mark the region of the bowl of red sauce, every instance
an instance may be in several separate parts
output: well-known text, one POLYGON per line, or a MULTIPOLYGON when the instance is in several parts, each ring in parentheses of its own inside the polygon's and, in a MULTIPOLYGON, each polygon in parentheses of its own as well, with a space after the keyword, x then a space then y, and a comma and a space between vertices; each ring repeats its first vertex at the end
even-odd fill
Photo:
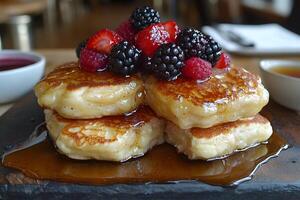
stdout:
POLYGON ((45 67, 45 58, 39 54, 32 52, 24 52, 16 50, 1 50, 0 53, 0 104, 5 103, 11 102, 21 97, 30 91, 31 91, 34 86, 42 77, 44 73, 45 67))

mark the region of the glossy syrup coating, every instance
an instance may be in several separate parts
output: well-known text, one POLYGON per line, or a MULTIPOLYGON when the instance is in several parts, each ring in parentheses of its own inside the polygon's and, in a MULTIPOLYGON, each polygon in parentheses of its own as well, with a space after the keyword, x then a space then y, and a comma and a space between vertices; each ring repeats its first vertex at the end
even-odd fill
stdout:
POLYGON ((253 117, 244 119, 241 119, 233 122, 229 122, 222 124, 221 124, 208 128, 192 128, 191 130, 191 134, 197 138, 210 138, 218 135, 222 133, 223 134, 229 134, 231 130, 238 127, 243 126, 250 124, 266 124, 270 122, 264 117, 258 114, 253 117))
POLYGON ((183 98, 195 105, 201 105, 204 103, 225 103, 231 100, 234 100, 241 96, 255 93, 257 87, 260 80, 257 76, 248 72, 242 68, 232 67, 228 72, 211 76, 207 81, 202 82, 198 82, 194 80, 183 78, 185 77, 180 77, 174 81, 167 82, 165 81, 158 81, 156 88, 164 95, 171 97, 175 100, 180 100, 178 99, 183 98))
POLYGON ((145 106, 140 106, 138 109, 127 115, 107 116, 101 118, 93 119, 78 119, 76 120, 72 119, 68 119, 61 117, 58 113, 54 113, 55 118, 61 123, 66 124, 62 130, 62 134, 72 138, 79 145, 86 142, 91 145, 96 144, 115 141, 120 136, 126 133, 130 129, 135 127, 139 127, 150 121, 152 119, 156 117, 154 113, 149 107, 145 106), (105 133, 108 130, 117 134, 112 135, 108 138, 105 137, 105 133))
POLYGON ((58 67, 48 74, 41 82, 47 83, 51 87, 59 86, 61 84, 66 84, 68 89, 73 90, 71 89, 76 89, 82 87, 92 87, 111 86, 123 84, 126 84, 133 80, 138 81, 138 75, 133 75, 129 77, 125 77, 116 75, 108 71, 99 72, 95 73, 91 73, 80 69, 78 62, 69 62, 58 67))

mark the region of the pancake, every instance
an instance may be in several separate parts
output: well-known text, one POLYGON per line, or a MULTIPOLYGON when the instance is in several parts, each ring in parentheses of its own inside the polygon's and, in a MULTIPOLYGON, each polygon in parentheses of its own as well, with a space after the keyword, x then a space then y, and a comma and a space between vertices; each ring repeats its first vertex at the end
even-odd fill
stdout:
POLYGON ((195 128, 184 130, 180 128, 171 122, 167 122, 166 129, 166 141, 171 144, 172 144, 181 152, 188 156, 189 159, 201 159, 206 160, 215 158, 224 157, 231 154, 235 151, 247 148, 265 141, 272 135, 272 128, 269 121, 265 118, 258 114, 256 116, 222 124, 209 128, 195 128))
POLYGON ((38 103, 44 108, 54 110, 64 117, 74 119, 86 119, 99 118, 103 116, 117 115, 132 111, 138 107, 143 102, 144 96, 144 89, 142 80, 138 76, 122 77, 113 74, 107 71, 96 73, 91 73, 80 70, 77 62, 71 62, 60 66, 50 73, 41 81, 35 86, 35 92, 38 99, 38 103))
POLYGON ((242 68, 233 67, 226 73, 213 75, 210 79, 201 83, 193 80, 180 77, 174 81, 166 81, 158 80, 151 76, 147 78, 145 83, 146 95, 146 101, 155 112, 158 115, 167 119, 183 129, 189 129, 193 127, 207 128, 219 124, 253 116, 257 114, 268 102, 269 98, 269 94, 268 92, 261 83, 261 79, 257 76, 248 72, 242 68))
POLYGON ((97 119, 81 119, 75 120, 63 118, 56 113, 50 110, 44 110, 45 114, 46 122, 50 137, 51 137, 59 151, 64 154, 73 159, 81 159, 79 160, 92 159, 114 161, 125 161, 131 158, 141 156, 154 146, 163 143, 164 139, 164 120, 157 118, 150 108, 146 107, 141 107, 136 112, 129 116, 110 116, 97 119))

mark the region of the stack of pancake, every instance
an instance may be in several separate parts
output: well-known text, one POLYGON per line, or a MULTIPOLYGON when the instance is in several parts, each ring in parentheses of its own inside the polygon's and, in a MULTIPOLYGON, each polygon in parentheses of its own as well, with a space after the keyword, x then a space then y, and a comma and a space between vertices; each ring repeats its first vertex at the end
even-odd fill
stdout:
POLYGON ((117 161, 124 161, 130 158, 140 156, 156 145, 163 143, 164 139, 192 159, 202 159, 207 160, 227 156, 235 151, 247 148, 267 140, 272 135, 272 128, 268 120, 257 113, 268 103, 269 95, 267 91, 262 85, 259 77, 248 72, 242 68, 233 67, 224 73, 217 73, 211 76, 209 80, 200 83, 194 80, 180 77, 174 81, 167 81, 159 80, 151 76, 144 77, 144 82, 138 74, 128 77, 120 77, 107 71, 96 73, 90 73, 80 70, 77 61, 60 66, 50 73, 36 86, 35 90, 39 103, 44 109, 47 127, 51 137, 59 151, 71 158, 78 159, 93 159, 117 161))
POLYGON ((156 116, 151 109, 145 106, 141 105, 144 100, 144 88, 143 83, 139 76, 135 75, 130 77, 120 77, 109 72, 93 73, 89 73, 80 69, 77 62, 63 64, 49 74, 35 87, 35 92, 40 106, 44 108, 45 118, 49 134, 58 150, 69 157, 75 159, 93 159, 117 161, 125 161, 133 157, 141 156, 152 147, 163 142, 164 121, 156 116))
POLYGON ((255 145, 267 140, 272 134, 272 128, 269 121, 257 113, 268 103, 269 97, 268 91, 263 86, 259 77, 248 72, 242 68, 232 67, 228 72, 212 75, 210 79, 201 83, 181 77, 174 81, 170 82, 158 80, 152 77, 147 80, 145 84, 147 101, 156 114, 167 119, 167 124, 165 129, 167 142, 174 145, 179 151, 185 154, 191 159, 202 159, 206 160, 228 156, 235 151, 247 148, 255 145))

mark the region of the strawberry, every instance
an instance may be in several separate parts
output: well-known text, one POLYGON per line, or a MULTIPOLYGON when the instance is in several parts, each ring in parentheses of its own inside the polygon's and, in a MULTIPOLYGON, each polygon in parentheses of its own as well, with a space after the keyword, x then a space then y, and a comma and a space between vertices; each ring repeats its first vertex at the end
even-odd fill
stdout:
POLYGON ((100 53, 109 54, 113 46, 123 40, 122 39, 117 33, 108 29, 102 29, 91 36, 87 43, 87 48, 95 50, 99 52, 100 53))
POLYGON ((168 33, 163 25, 164 24, 159 23, 158 24, 154 24, 149 26, 141 31, 137 33, 135 40, 136 40, 136 46, 141 50, 142 50, 145 55, 151 57, 159 46, 162 44, 167 43, 170 41, 170 34, 168 33))
POLYGON ((209 62, 197 57, 192 57, 187 60, 183 63, 185 64, 181 71, 182 73, 185 77, 197 80, 204 80, 210 77, 212 73, 212 67, 210 63, 209 62))
POLYGON ((170 37, 168 42, 175 42, 180 31, 178 26, 175 21, 169 21, 164 23, 163 24, 163 25, 166 31, 169 33, 170 37))
POLYGON ((220 57, 216 64, 215 63, 214 67, 221 69, 228 67, 229 67, 231 61, 229 55, 223 52, 220 57))

